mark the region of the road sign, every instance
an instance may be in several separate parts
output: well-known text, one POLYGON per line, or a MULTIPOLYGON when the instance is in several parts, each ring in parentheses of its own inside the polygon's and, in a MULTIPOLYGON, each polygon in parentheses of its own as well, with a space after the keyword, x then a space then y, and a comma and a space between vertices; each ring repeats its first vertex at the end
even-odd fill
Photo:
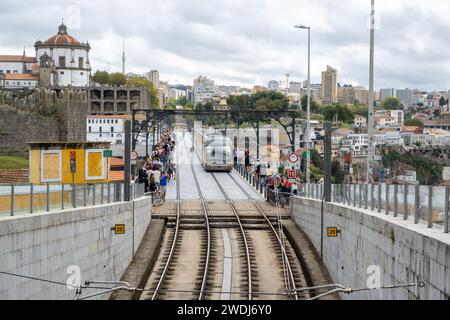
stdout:
POLYGON ((294 164, 298 162, 299 160, 299 156, 298 158, 297 154, 293 153, 289 155, 289 161, 294 164))
POLYGON ((104 150, 103 152, 103 156, 106 158, 111 158, 112 156, 112 150, 104 150))
POLYGON ((294 181, 297 177, 297 173, 296 170, 289 170, 288 173, 288 178, 290 179, 294 179, 294 181))
POLYGON ((327 233, 328 237, 333 238, 338 237, 338 234, 339 232, 337 227, 330 227, 327 229, 327 233))
POLYGON ((125 233, 125 225, 123 224, 118 224, 112 229, 114 230, 116 235, 124 235, 125 233))

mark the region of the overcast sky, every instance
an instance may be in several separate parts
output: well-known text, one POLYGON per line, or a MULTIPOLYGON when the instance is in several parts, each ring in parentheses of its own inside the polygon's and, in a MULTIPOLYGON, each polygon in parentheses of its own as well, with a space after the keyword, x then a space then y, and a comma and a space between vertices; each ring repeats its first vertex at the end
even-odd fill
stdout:
MULTIPOLYGON (((88 41, 91 45, 91 64, 94 70, 107 70, 110 62, 110 72, 121 70, 122 41, 126 40, 127 72, 143 73, 152 69, 160 70, 162 79, 170 82, 191 84, 193 78, 204 74, 220 84, 252 86, 256 84, 266 85, 269 80, 285 80, 285 73, 292 73, 292 80, 305 80, 307 68, 307 31, 293 28, 298 23, 312 26, 312 82, 320 82, 320 76, 327 64, 338 68, 338 82, 368 86, 369 34, 370 0, 149 0, 88 0, 74 1, 52 0, 0 0, 0 54, 20 54, 26 45, 28 55, 34 55, 33 45, 36 40, 45 40, 57 32, 57 28, 64 17, 70 34, 83 42, 88 41)), ((450 0, 376 0, 377 14, 375 84, 376 88, 384 87, 434 89, 450 89, 450 0)))

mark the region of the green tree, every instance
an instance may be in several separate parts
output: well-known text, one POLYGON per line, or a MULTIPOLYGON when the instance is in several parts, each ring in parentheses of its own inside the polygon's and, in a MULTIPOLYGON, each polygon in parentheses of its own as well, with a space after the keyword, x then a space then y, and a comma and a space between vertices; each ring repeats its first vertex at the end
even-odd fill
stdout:
POLYGON ((177 99, 171 98, 170 98, 166 106, 165 107, 166 110, 176 110, 176 105, 177 107, 176 100, 177 99))
POLYGON ((188 105, 189 101, 186 96, 181 96, 177 101, 176 103, 179 105, 183 106, 184 107, 187 103, 188 105))
POLYGON ((335 184, 340 184, 344 182, 344 177, 345 177, 343 168, 342 168, 341 164, 338 160, 334 160, 332 163, 332 179, 335 184))
POLYGON ((399 110, 403 109, 401 103, 399 99, 394 97, 387 97, 383 99, 381 103, 381 107, 386 110, 399 110))
POLYGON ((446 99, 442 96, 440 99, 439 104, 441 107, 447 105, 447 103, 446 99))
POLYGON ((105 71, 96 71, 94 75, 92 77, 92 81, 98 84, 104 85, 110 83, 110 75, 105 71))
MULTIPOLYGON (((306 112, 307 110, 308 95, 304 95, 301 100, 302 111, 306 112)), ((311 112, 316 113, 318 113, 320 109, 320 107, 311 97, 311 112)))
POLYGON ((115 86, 125 86, 127 82, 126 76, 124 74, 120 73, 113 73, 109 75, 109 84, 115 86))
POLYGON ((434 109, 434 116, 435 118, 439 118, 441 115, 441 110, 440 109, 436 109, 435 111, 434 109))
POLYGON ((333 104, 335 105, 330 105, 326 106, 322 109, 322 113, 324 116, 326 121, 331 122, 335 121, 336 117, 337 117, 338 122, 350 124, 354 123, 354 116, 347 106, 344 106, 340 104, 333 104))
POLYGON ((422 121, 418 119, 409 119, 405 120, 405 126, 417 126, 423 128, 424 128, 424 124, 423 121, 422 121))
POLYGON ((158 92, 154 86, 153 87, 153 83, 148 80, 144 78, 129 78, 127 81, 127 86, 140 87, 144 87, 148 89, 150 93, 151 103, 152 101, 152 107, 155 109, 160 109, 158 92))

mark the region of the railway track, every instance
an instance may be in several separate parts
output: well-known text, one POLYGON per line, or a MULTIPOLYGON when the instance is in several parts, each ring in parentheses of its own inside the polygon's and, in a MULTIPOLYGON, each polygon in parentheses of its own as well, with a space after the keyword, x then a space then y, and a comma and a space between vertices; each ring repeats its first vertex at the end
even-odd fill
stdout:
MULTIPOLYGON (((298 259, 290 246, 287 250, 287 242, 285 239, 282 224, 282 218, 278 213, 278 232, 274 225, 259 204, 237 180, 230 172, 228 175, 231 179, 253 204, 269 226, 273 236, 276 240, 281 258, 284 272, 285 284, 287 292, 295 292, 292 297, 296 300, 299 300, 299 296, 294 289, 297 288, 297 284, 304 284, 304 279, 301 270, 293 270, 292 265, 294 261, 298 259)), ((302 298, 307 298, 307 296, 303 296, 302 298)))
MULTIPOLYGON (((301 266, 291 246, 284 238, 281 222, 281 215, 274 225, 274 217, 269 218, 260 205, 230 173, 229 176, 257 210, 251 209, 253 213, 245 213, 245 205, 249 208, 248 203, 234 203, 215 173, 210 174, 226 201, 209 201, 204 197, 192 159, 193 153, 191 153, 190 169, 200 200, 194 206, 188 202, 182 202, 180 186, 181 164, 177 171, 176 190, 176 199, 173 213, 168 216, 167 230, 164 236, 161 252, 140 300, 174 299, 174 300, 243 299, 254 300, 262 297, 292 299, 298 300, 299 296, 292 289, 303 286, 301 266)), ((182 139, 187 150, 186 140, 182 139)), ((226 173, 219 176, 226 177, 226 173)), ((308 298, 305 294, 301 298, 308 298)), ((179 151, 177 147, 177 159, 179 151)))

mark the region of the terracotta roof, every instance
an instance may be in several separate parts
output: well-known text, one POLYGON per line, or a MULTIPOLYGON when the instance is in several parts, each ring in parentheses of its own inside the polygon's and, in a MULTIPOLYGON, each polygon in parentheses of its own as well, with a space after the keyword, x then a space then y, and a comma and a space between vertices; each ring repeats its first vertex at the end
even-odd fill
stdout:
POLYGON ((48 44, 80 44, 80 42, 78 40, 71 36, 66 34, 58 34, 49 38, 45 43, 48 44))
POLYGON ((32 63, 36 63, 36 58, 34 57, 25 57, 24 59, 23 55, 0 55, 0 62, 23 62, 32 63))
POLYGON ((416 126, 403 126, 402 128, 402 132, 414 132, 418 129, 420 129, 420 127, 416 126))
POLYGON ((39 79, 39 77, 34 76, 31 74, 5 74, 5 80, 23 80, 34 81, 38 81, 39 79))

